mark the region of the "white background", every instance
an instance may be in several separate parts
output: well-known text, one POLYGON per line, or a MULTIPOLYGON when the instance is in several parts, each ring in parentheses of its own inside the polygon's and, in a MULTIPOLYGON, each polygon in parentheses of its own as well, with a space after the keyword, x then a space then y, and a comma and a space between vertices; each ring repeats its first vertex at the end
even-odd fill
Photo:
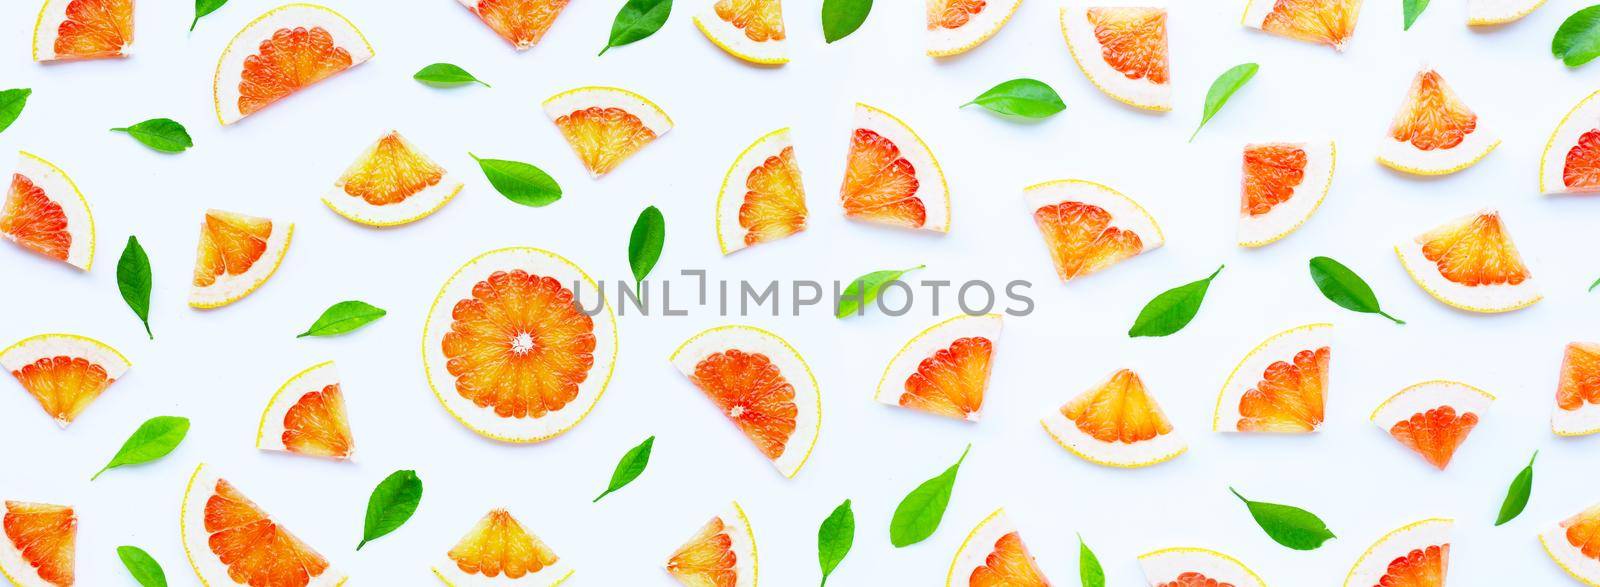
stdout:
POLYGON ((113 547, 136 543, 160 559, 174 584, 193 584, 177 534, 180 494, 196 462, 207 462, 363 585, 430 585, 428 569, 488 508, 507 507, 576 568, 575 585, 669 585, 664 558, 731 498, 745 505, 757 534, 764 585, 815 584, 815 528, 841 499, 855 500, 857 541, 833 585, 938 585, 967 529, 996 507, 1005 505, 1054 582, 1076 584, 1076 532, 1096 547, 1114 586, 1143 585, 1134 557, 1167 545, 1211 546, 1243 559, 1275 586, 1336 586, 1373 538, 1430 515, 1458 517, 1452 585, 1574 585, 1539 550, 1536 531, 1594 502, 1597 439, 1556 439, 1547 424, 1563 344, 1596 337, 1594 200, 1538 196, 1536 168, 1546 138, 1565 111, 1599 85, 1600 63, 1570 71, 1548 54, 1551 33, 1581 2, 1555 0, 1517 24, 1469 31, 1462 0, 1436 0, 1411 32, 1402 33, 1399 0, 1369 0, 1345 54, 1239 27, 1240 1, 1176 2, 1169 15, 1176 111, 1162 115, 1131 110, 1098 93, 1070 61, 1051 1, 1028 0, 996 38, 968 54, 939 62, 924 56, 922 3, 882 1, 859 32, 833 46, 822 44, 817 0, 786 1, 792 63, 777 69, 752 68, 723 54, 695 31, 689 17, 709 2, 684 0, 656 36, 596 58, 620 1, 574 1, 536 49, 518 55, 453 0, 330 1, 371 38, 376 59, 226 129, 214 123, 210 89, 214 63, 230 36, 273 2, 235 0, 188 33, 188 2, 142 0, 133 58, 42 67, 27 60, 35 1, 0 5, 0 86, 35 88, 25 113, 0 139, 0 150, 29 149, 71 172, 93 206, 100 246, 89 274, 0 246, 0 344, 55 330, 96 336, 128 354, 135 366, 69 429, 61 432, 16 385, 0 399, 0 497, 73 504, 80 514, 79 584, 130 585, 113 547), (919 279, 1032 280, 1037 312, 1006 322, 982 423, 964 424, 875 404, 870 398, 886 360, 931 318, 925 305, 906 317, 836 320, 814 307, 799 317, 623 316, 617 374, 594 413, 568 435, 536 446, 508 446, 480 438, 450 419, 427 389, 417 348, 425 312, 445 277, 475 253, 512 244, 545 247, 570 257, 599 279, 627 279, 626 238, 639 209, 660 205, 670 230, 657 276, 703 267, 715 278, 847 280, 871 270, 928 263, 919 279), (704 327, 744 320, 787 336, 816 369, 825 402, 822 434, 808 465, 795 480, 782 479, 665 359, 677 344, 704 327), (950 235, 913 234, 842 221, 835 199, 855 100, 883 107, 911 123, 945 165, 956 214, 950 235), (1266 335, 1313 320, 1337 324, 1328 420, 1321 434, 1296 438, 1228 437, 1209 432, 1214 396, 1234 362, 1266 335), (1391 243, 1484 206, 1500 209, 1547 299, 1509 316, 1471 316, 1436 303, 1403 274, 1391 243), (1072 176, 1105 182, 1142 202, 1166 230, 1167 247, 1066 287, 1058 283, 1019 192, 1023 185, 1072 176), (1136 367, 1192 449, 1172 463, 1134 472, 1096 467, 1061 451, 1038 427, 1037 418, 1119 367, 1136 367), (731 158, 762 133, 792 126, 813 218, 802 236, 721 258, 713 231, 713 199, 731 158), (357 226, 328 211, 318 199, 364 145, 395 127, 468 184, 457 200, 421 223, 387 231, 357 226), (1505 144, 1472 169, 1436 180, 1402 176, 1378 166, 1372 154, 1419 63, 1432 63, 1505 144), (1233 245, 1242 143, 1332 136, 1340 158, 1328 201, 1297 234, 1259 251, 1233 245), (184 305, 201 212, 209 206, 296 222, 295 242, 277 276, 243 302, 205 313, 184 305), (602 180, 590 180, 537 104, 556 92, 588 84, 625 86, 658 102, 678 126, 602 180), (328 358, 340 366, 359 450, 353 464, 257 452, 252 441, 266 397, 294 372, 328 358), (1430 378, 1458 378, 1501 397, 1445 473, 1435 471, 1366 420, 1376 403, 1406 385, 1430 378), (948 466, 967 443, 974 444, 943 525, 927 542, 895 550, 886 537, 892 508, 909 489, 948 466), (1231 484, 1254 498, 1296 504, 1320 514, 1340 537, 1314 552, 1293 552, 1270 542, 1226 489, 1231 484), (1142 304, 1163 289, 1201 277, 1227 263, 1196 321, 1174 337, 1132 340, 1123 335, 1142 304), (394 469, 417 468, 427 488, 420 512, 402 529, 355 552, 369 489, 394 469), (1069 108, 1041 124, 1017 123, 958 106, 997 82, 1027 75, 1050 83, 1069 108), (163 413, 193 418, 191 437, 168 459, 87 480, 141 420, 163 413), (522 208, 494 193, 466 152, 537 163, 563 183, 565 198, 547 208, 522 208), (1363 275, 1405 327, 1339 309, 1319 296, 1305 270, 1311 255, 1334 255, 1363 275), (155 267, 151 342, 117 295, 114 264, 129 233, 139 235, 155 267), (350 336, 294 339, 331 302, 359 298, 388 309, 390 316, 350 336), (1191 144, 1186 142, 1213 76, 1245 60, 1262 71, 1191 144), (105 130, 161 115, 186 123, 198 146, 172 157, 105 130), (659 436, 650 469, 630 487, 591 506, 620 454, 650 434, 659 436), (1535 498, 1521 519, 1491 527, 1508 481, 1540 449, 1535 498), (435 90, 410 80, 413 71, 436 60, 461 64, 495 86, 435 90))

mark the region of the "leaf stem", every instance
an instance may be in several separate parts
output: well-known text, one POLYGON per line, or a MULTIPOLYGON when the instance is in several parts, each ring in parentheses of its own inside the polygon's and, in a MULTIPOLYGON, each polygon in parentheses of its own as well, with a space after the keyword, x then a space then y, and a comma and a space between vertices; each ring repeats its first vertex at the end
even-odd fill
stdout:
POLYGON ((1382 310, 1378 310, 1377 312, 1379 315, 1391 320, 1398 325, 1405 325, 1406 322, 1393 316, 1382 310))
POLYGON ((91 482, 95 481, 99 476, 111 468, 112 467, 108 466, 101 469, 91 476, 91 482))

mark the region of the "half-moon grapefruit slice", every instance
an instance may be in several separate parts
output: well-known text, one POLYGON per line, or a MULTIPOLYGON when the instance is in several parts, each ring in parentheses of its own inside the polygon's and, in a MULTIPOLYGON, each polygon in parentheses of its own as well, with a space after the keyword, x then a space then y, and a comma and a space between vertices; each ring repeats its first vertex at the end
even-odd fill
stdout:
POLYGON ((1380 404, 1371 415, 1372 422, 1441 471, 1447 467, 1456 451, 1483 417, 1495 399, 1490 393, 1459 382, 1436 380, 1415 384, 1402 390, 1380 404))
POLYGON ((1542 193, 1552 194, 1600 192, 1600 91, 1596 91, 1583 99, 1566 114, 1548 139, 1541 158, 1539 187, 1542 193))
POLYGON ((1574 342, 1566 346, 1560 370, 1556 396, 1556 405, 1552 418, 1552 429, 1556 434, 1564 436, 1576 436, 1600 433, 1600 343, 1574 342))
POLYGON ((994 348, 1002 329, 1002 317, 998 314, 973 315, 961 314, 924 329, 904 345, 888 363, 874 397, 880 402, 967 421, 979 421, 992 367, 994 348))
POLYGON ((396 131, 391 131, 366 148, 356 161, 351 164, 323 198, 323 203, 335 212, 352 221, 372 226, 396 226, 420 220, 440 209, 459 193, 464 185, 435 163, 396 131))
POLYGON ((1538 284, 1523 261, 1497 211, 1485 210, 1458 218, 1397 245, 1395 251, 1406 271, 1418 285, 1439 301, 1456 308, 1479 313, 1498 313, 1524 308, 1542 299, 1538 284))
POLYGON ((443 285, 430 310, 423 334, 423 362, 430 386, 446 411, 478 434, 501 441, 517 443, 539 442, 561 435, 579 423, 596 405, 608 385, 615 366, 618 345, 615 319, 596 282, 574 263, 550 251, 528 247, 513 247, 486 252, 463 265, 443 285))
POLYGON ((1231 556, 1209 549, 1193 547, 1175 547, 1149 552, 1139 557, 1139 563, 1151 587, 1265 587, 1265 582, 1253 571, 1231 556))
POLYGON ((1349 573, 1344 583, 1345 587, 1393 586, 1398 587, 1445 587, 1448 568, 1451 534, 1454 521, 1449 519, 1434 518, 1416 522, 1390 532, 1375 543, 1360 557, 1349 573))
POLYGON ((33 34, 33 60, 42 61, 118 58, 126 56, 134 38, 134 0, 46 0, 37 18, 33 34))
POLYGON ((703 12, 692 17, 694 24, 711 42, 731 55, 752 63, 767 65, 780 65, 788 62, 786 34, 782 13, 781 0, 717 0, 703 12))
POLYGON ((1146 110, 1167 111, 1171 109, 1172 86, 1170 75, 1166 9, 1153 7, 1084 6, 1082 0, 1071 0, 1060 10, 1060 25, 1071 55, 1090 82, 1107 95, 1125 104, 1146 110))
POLYGON ((1333 141, 1313 141, 1251 144, 1244 147, 1240 215, 1237 233, 1239 246, 1260 247, 1284 238, 1304 224, 1319 207, 1327 195, 1335 166, 1336 150, 1333 141))
POLYGON ((13 375, 22 386, 63 429, 70 424, 113 383, 124 375, 131 365, 127 358, 113 348, 95 339, 69 334, 40 334, 22 340, 0 351, 0 366, 13 375))
POLYGON ((294 535, 275 518, 269 515, 231 484, 202 463, 197 466, 184 493, 180 521, 182 544, 190 563, 203 585, 256 585, 278 587, 323 587, 343 585, 348 578, 335 568, 321 555, 294 535))
POLYGON ((705 330, 686 341, 671 354, 670 360, 722 413, 743 432, 763 455, 786 477, 794 478, 809 457, 820 430, 821 407, 820 390, 808 365, 794 348, 776 334, 752 326, 728 325, 705 330))
POLYGON ((1176 458, 1187 450, 1186 442, 1175 432, 1171 423, 1154 398, 1150 396, 1138 374, 1128 369, 1120 369, 1101 382, 1045 416, 1041 421, 1042 426, 1060 446, 1077 456, 1093 463, 1112 467, 1131 468, 1150 466, 1176 458))
POLYGON ((927 54, 934 57, 943 57, 957 55, 973 49, 993 36, 1005 25, 1021 4, 1021 0, 926 0, 928 37, 927 54))
POLYGON ((1469 26, 1491 26, 1509 23, 1523 18, 1544 4, 1545 0, 1468 0, 1467 6, 1468 22, 1469 26))
POLYGON ((729 169, 723 181, 716 205, 718 240, 722 253, 726 255, 750 246, 791 236, 805 229, 808 214, 800 171, 788 127, 766 134, 744 150, 729 169))
POLYGON ((334 361, 325 361, 299 372, 286 382, 274 393, 262 415, 256 440, 256 448, 343 460, 351 458, 354 451, 354 441, 350 429, 345 402, 334 361))
POLYGON ((95 244, 94 221, 86 200, 68 175, 57 166, 29 152, 20 152, 18 165, 10 181, 3 207, 0 211, 0 235, 26 249, 50 258, 65 262, 86 271, 92 266, 95 244))
POLYGON ((591 86, 577 88, 552 96, 543 103, 544 112, 553 121, 593 178, 598 178, 610 172, 622 162, 670 130, 674 124, 661 108, 642 96, 619 88, 591 86))
POLYGON ((1479 125, 1479 118, 1453 91, 1438 72, 1425 67, 1415 77, 1404 102, 1396 114, 1386 135, 1379 146, 1377 158, 1380 163, 1396 170, 1419 175, 1442 175, 1456 172, 1471 166, 1493 151, 1501 143, 1493 132, 1479 125))
POLYGON ((469 9, 496 33, 520 51, 529 49, 538 43, 553 24, 556 18, 568 4, 570 0, 459 0, 461 4, 469 9))
POLYGON ((4 501, 4 515, 0 517, 0 526, 3 530, 4 540, 0 540, 0 575, 17 587, 71 587, 75 581, 75 561, 77 518, 73 508, 66 506, 16 501, 4 501))
POLYGON ((665 566, 668 573, 686 587, 753 587, 757 585, 758 553, 752 528, 742 507, 734 501, 728 509, 714 517, 671 554, 665 566))
POLYGON ((951 217, 949 191, 942 169, 929 148, 913 130, 900 119, 884 111, 865 104, 857 103, 844 179, 840 191, 840 197, 847 219, 940 232, 949 232, 951 217))
POLYGON ((1065 282, 1105 269, 1144 252, 1159 248, 1164 242, 1164 236, 1155 221, 1142 206, 1112 188, 1089 181, 1070 179, 1040 183, 1024 189, 1024 198, 1043 236, 1058 275, 1065 282))
POLYGON ((526 530, 506 509, 493 509, 482 518, 469 531, 432 569, 435 575, 447 585, 454 587, 480 586, 530 586, 551 587, 561 584, 573 575, 574 570, 537 536, 526 530))
POLYGON ((946 587, 1049 587, 1049 583, 1021 538, 1019 533, 1002 508, 992 513, 971 530, 957 551, 947 575, 946 587))
POLYGON ((1222 432, 1305 433, 1315 432, 1323 421, 1328 390, 1328 369, 1331 356, 1332 324, 1317 323, 1297 327, 1274 335, 1258 345, 1245 356, 1229 375, 1219 395, 1213 423, 1214 430, 1222 432))
POLYGON ((219 59, 214 79, 214 103, 219 122, 224 125, 233 123, 311 85, 345 71, 370 59, 375 52, 363 35, 348 19, 328 8, 314 4, 290 3, 271 10, 247 24, 230 42, 219 59))
POLYGON ((1363 0, 1249 0, 1242 21, 1245 26, 1283 37, 1330 46, 1341 52, 1354 31, 1363 0))
POLYGON ((1590 586, 1600 585, 1600 504, 1596 504, 1553 525, 1539 537, 1545 551, 1552 560, 1577 581, 1590 586))
POLYGON ((238 301, 256 290, 272 276, 285 257, 293 235, 293 224, 213 209, 206 212, 202 223, 192 284, 188 302, 190 306, 203 309, 220 307, 238 301))

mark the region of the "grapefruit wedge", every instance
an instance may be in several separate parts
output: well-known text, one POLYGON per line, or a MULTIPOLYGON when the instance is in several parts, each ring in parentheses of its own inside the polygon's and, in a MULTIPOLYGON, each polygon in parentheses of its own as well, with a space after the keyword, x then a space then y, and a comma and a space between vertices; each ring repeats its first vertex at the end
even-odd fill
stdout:
POLYGON ((1484 210, 1451 221, 1396 246, 1395 250, 1405 270, 1418 285, 1441 302, 1462 310, 1483 313, 1505 312, 1524 308, 1543 299, 1537 283, 1524 263, 1498 213, 1492 210, 1484 210))
POLYGON ((553 24, 556 18, 568 4, 570 0, 460 0, 461 4, 466 7, 496 33, 520 51, 531 48, 539 42, 553 24))
POLYGON ((665 112, 643 96, 617 88, 592 86, 578 88, 555 95, 543 103, 544 112, 553 121, 593 178, 597 179, 613 170, 622 162, 671 129, 674 124, 665 112))
POLYGON ((1600 586, 1600 504, 1596 504, 1553 525, 1539 536, 1540 540, 1547 555, 1574 579, 1590 587, 1600 586))
POLYGON ((1509 23, 1523 18, 1544 4, 1545 0, 1468 0, 1467 7, 1469 26, 1491 26, 1509 23))
POLYGON ((57 505, 15 501, 4 501, 4 514, 0 519, 4 539, 0 541, 0 575, 17 587, 71 587, 75 581, 75 552, 77 528, 77 517, 72 507, 57 505))
POLYGON ((780 65, 788 62, 786 36, 782 13, 781 0, 717 0, 703 12, 692 17, 694 24, 713 44, 739 59, 762 65, 780 65))
POLYGON ((929 148, 913 130, 900 119, 885 111, 857 102, 844 179, 840 191, 840 198, 847 218, 886 225, 943 232, 949 232, 951 216, 949 192, 942 169, 929 148))
POLYGON ((599 294, 599 286, 581 268, 555 253, 531 247, 515 247, 489 251, 464 264, 444 283, 429 312, 423 335, 423 362, 429 384, 441 404, 453 417, 478 434, 505 442, 521 443, 538 442, 561 435, 575 426, 592 410, 608 386, 615 364, 618 345, 614 314, 599 294))
POLYGON ((311 85, 345 71, 370 59, 375 52, 361 32, 348 20, 337 12, 320 5, 293 3, 283 5, 256 18, 235 35, 219 59, 214 78, 213 90, 216 113, 221 124, 231 124, 311 85))
POLYGON ((97 340, 70 334, 40 334, 22 340, 0 351, 0 366, 13 375, 22 386, 63 429, 70 424, 113 383, 122 377, 131 366, 127 358, 113 348, 97 340))
POLYGON ((126 56, 134 38, 134 0, 45 0, 37 18, 33 34, 32 56, 35 61, 43 61, 117 58, 126 56))
POLYGON ((1363 0, 1249 0, 1242 21, 1245 26, 1272 34, 1302 41, 1328 45, 1341 52, 1354 31, 1363 0))
POLYGON ((816 441, 820 428, 821 409, 820 390, 808 365, 794 348, 774 333, 750 326, 730 325, 708 329, 687 340, 672 353, 670 360, 722 413, 743 432, 763 455, 786 477, 794 477, 806 462, 816 441))
POLYGON ((947 575, 946 587, 1049 587, 1050 583, 1045 577, 1014 526, 1002 508, 992 513, 971 530, 957 551, 947 575))
POLYGON ((1335 167, 1336 149, 1332 141, 1249 144, 1244 147, 1238 244, 1245 247, 1260 247, 1284 238, 1305 223, 1316 211, 1327 195, 1335 167))
POLYGON ((1139 557, 1139 563, 1151 587, 1265 587, 1265 582, 1240 561, 1228 555, 1208 549, 1192 547, 1176 547, 1149 552, 1139 557))
POLYGON ((434 574, 447 585, 454 587, 481 586, 510 586, 551 587, 561 584, 573 575, 574 570, 537 536, 526 530, 506 509, 494 509, 481 518, 457 544, 433 568, 434 574))
POLYGON ((924 329, 903 346, 891 360, 879 382, 875 398, 881 402, 957 419, 971 421, 979 420, 992 368, 994 349, 1002 328, 1002 318, 1000 314, 972 315, 961 314, 924 329))
POLYGON ((1149 394, 1137 373, 1121 368, 1106 379, 1045 416, 1041 421, 1042 426, 1059 445, 1076 456, 1100 465, 1125 468, 1144 467, 1168 461, 1187 451, 1186 442, 1178 435, 1160 407, 1149 394))
POLYGON ((346 407, 336 367, 331 360, 308 368, 296 374, 274 393, 262 415, 256 440, 256 448, 343 460, 351 458, 354 451, 354 442, 350 429, 346 407))
POLYGON ((1069 0, 1060 10, 1060 25, 1070 53, 1089 81, 1104 93, 1122 103, 1147 110, 1166 111, 1171 110, 1172 88, 1170 75, 1166 9, 1153 7, 1085 6, 1082 0, 1069 0))
POLYGON ((371 226, 395 226, 417 221, 437 211, 459 193, 464 185, 430 159, 396 131, 391 131, 370 145, 346 170, 323 199, 323 203, 335 212, 352 221, 371 226))
POLYGON ((1584 98, 1565 115, 1549 138, 1543 152, 1540 169, 1540 191, 1547 194, 1584 193, 1600 193, 1600 90, 1584 98))
POLYGON ((1024 188, 1024 198, 1043 236, 1059 277, 1065 282, 1102 270, 1140 254, 1161 247, 1165 238, 1153 218, 1138 203, 1109 187, 1089 181, 1070 179, 1042 183, 1024 188))
POLYGON ((1371 415, 1371 421, 1400 443, 1418 454, 1439 470, 1445 470, 1456 451, 1479 422, 1495 399, 1492 395, 1482 390, 1459 382, 1436 380, 1419 383, 1405 388, 1380 404, 1371 415))
POLYGON ((1457 96, 1436 70, 1424 68, 1415 77, 1404 102, 1394 118, 1387 134, 1379 145, 1377 158, 1380 163, 1396 170, 1419 175, 1441 175, 1453 173, 1471 166, 1486 156, 1501 143, 1491 130, 1480 127, 1478 116, 1457 96))
POLYGON ((1560 370, 1556 396, 1556 405, 1552 418, 1552 429, 1556 434, 1564 436, 1576 436, 1600 433, 1600 343, 1574 342, 1566 346, 1560 370))
POLYGON ((1254 348, 1238 363, 1225 382, 1219 396, 1212 429, 1220 432, 1305 433, 1315 432, 1323 421, 1328 390, 1328 368, 1331 355, 1332 324, 1318 323, 1297 327, 1274 335, 1254 348))
POLYGON ((1344 583, 1345 587, 1391 586, 1396 587, 1445 587, 1449 563, 1450 537, 1454 520, 1435 518, 1416 522, 1390 532, 1375 543, 1361 556, 1348 574, 1344 583))
POLYGON ((87 201, 69 176, 57 166, 29 152, 20 152, 18 165, 11 179, 0 215, 0 235, 25 249, 69 264, 86 271, 92 266, 95 244, 94 222, 87 201))
POLYGON ((971 50, 996 34, 1006 23, 1021 4, 1021 0, 926 0, 928 40, 927 54, 934 57, 952 56, 971 50))
POLYGON ((202 223, 191 290, 188 301, 190 306, 204 309, 221 307, 233 303, 255 291, 273 275, 285 257, 293 235, 293 224, 213 209, 206 212, 202 223))
POLYGON ((667 572, 685 587, 753 587, 757 586, 758 560, 754 535, 744 510, 734 501, 730 508, 714 517, 671 554, 665 566, 667 572))
POLYGON ((741 152, 725 176, 716 204, 716 219, 718 243, 724 255, 758 244, 778 240, 805 230, 808 215, 800 172, 788 127, 767 134, 741 152))
POLYGON ((323 557, 249 499, 234 486, 202 463, 197 466, 184 493, 180 521, 182 543, 191 566, 203 584, 211 586, 240 585, 283 587, 322 587, 343 585, 347 578, 323 557))

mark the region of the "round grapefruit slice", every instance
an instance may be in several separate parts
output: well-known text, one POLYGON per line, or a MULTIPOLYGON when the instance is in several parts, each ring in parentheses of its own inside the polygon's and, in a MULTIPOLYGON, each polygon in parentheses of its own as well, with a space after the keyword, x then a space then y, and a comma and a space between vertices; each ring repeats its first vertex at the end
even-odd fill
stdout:
POLYGON ((1556 396, 1556 407, 1552 417, 1552 429, 1556 434, 1564 436, 1576 436, 1600 433, 1600 343, 1573 342, 1566 346, 1560 372, 1556 396))
POLYGON ((323 203, 340 215, 355 222, 372 226, 395 226, 417 221, 437 211, 459 193, 464 185, 447 173, 396 131, 392 131, 373 143, 350 165, 323 199, 323 203))
POLYGON ((3 207, 0 211, 0 235, 24 248, 50 258, 65 262, 86 271, 92 266, 95 244, 94 222, 86 200, 68 175, 57 166, 29 152, 20 152, 18 165, 9 185, 3 207))
POLYGON ((1265 587, 1265 583, 1260 577, 1238 560, 1228 555, 1208 549, 1192 547, 1176 547, 1149 552, 1139 557, 1140 566, 1152 587, 1265 587))
POLYGON ((1319 207, 1327 195, 1335 168, 1336 150, 1332 141, 1251 144, 1244 147, 1238 244, 1245 247, 1260 247, 1280 240, 1303 225, 1319 207))
POLYGON ((788 62, 786 36, 782 13, 781 0, 717 0, 703 12, 693 17, 694 24, 713 44, 737 58, 753 63, 767 65, 780 65, 788 62))
POLYGON ((1600 586, 1600 504, 1596 504, 1554 525, 1538 536, 1545 551, 1550 558, 1573 578, 1590 587, 1600 586))
POLYGON ((596 282, 574 263, 550 251, 528 247, 514 247, 489 251, 467 262, 444 283, 429 312, 423 335, 423 362, 430 386, 448 413, 478 434, 501 441, 519 443, 538 442, 559 436, 578 424, 591 411, 605 391, 614 370, 618 346, 615 319, 596 282))
POLYGON ((754 534, 744 511, 737 502, 733 502, 728 510, 714 517, 697 531, 692 537, 671 554, 665 568, 678 582, 687 587, 715 586, 720 587, 755 587, 757 583, 758 561, 754 534))
POLYGON ((231 124, 313 84, 367 61, 374 55, 373 49, 364 36, 348 19, 328 8, 314 4, 292 3, 276 8, 256 18, 235 35, 219 58, 213 86, 215 108, 220 124, 231 124))
POLYGON ((1479 422, 1495 399, 1492 395, 1482 390, 1459 382, 1436 380, 1415 384, 1402 390, 1380 404, 1371 415, 1371 421, 1399 442, 1414 451, 1438 469, 1445 470, 1456 451, 1479 422))
POLYGON ((785 238, 806 229, 807 211, 800 173, 788 127, 764 135, 740 154, 726 174, 716 204, 718 243, 724 255, 753 245, 785 238))
POLYGON ((995 35, 1006 23, 1021 4, 1021 0, 926 0, 928 37, 927 54, 934 57, 943 57, 957 55, 973 49, 995 35))
POLYGON ((22 340, 0 351, 0 366, 13 375, 23 387, 63 429, 67 426, 114 382, 122 377, 131 366, 127 358, 110 346, 97 340, 72 334, 40 334, 22 340))
POLYGON ((903 346, 890 361, 878 385, 875 398, 881 402, 966 421, 979 421, 992 367, 994 348, 1002 328, 1002 318, 1000 314, 970 315, 962 314, 924 329, 903 346))
POLYGON ((506 509, 494 509, 487 513, 432 569, 435 575, 447 585, 454 587, 503 585, 520 585, 550 587, 561 584, 573 575, 574 570, 537 536, 526 530, 506 509))
POLYGON ((942 169, 929 148, 913 130, 900 119, 884 111, 865 104, 856 103, 854 124, 840 196, 846 217, 861 221, 940 232, 949 232, 951 217, 949 191, 942 169))
POLYGON ((1509 23, 1523 18, 1544 4, 1545 0, 1468 0, 1468 25, 1473 26, 1491 26, 1509 23))
POLYGON ((1600 192, 1600 98, 1600 90, 1586 97, 1564 116, 1548 140, 1541 158, 1539 189, 1545 194, 1588 193, 1600 192))
POLYGON ((273 275, 285 257, 293 235, 293 224, 213 209, 207 211, 202 222, 191 291, 188 302, 192 307, 206 309, 224 306, 243 298, 257 289, 273 275))
POLYGON ((1424 68, 1415 77, 1404 102, 1392 121, 1389 131, 1379 146, 1377 158, 1380 163, 1396 170, 1419 175, 1442 175, 1456 172, 1471 166, 1486 156, 1500 144, 1500 140, 1490 131, 1481 127, 1477 116, 1453 91, 1436 70, 1424 68))
POLYGON ((956 553, 947 576, 946 587, 1049 587, 1050 584, 1023 542, 1018 531, 1001 508, 990 514, 969 533, 956 553))
POLYGON ((354 441, 351 433, 344 399, 334 361, 327 361, 305 369, 286 382, 274 393, 262 415, 256 440, 256 448, 343 460, 350 458, 354 451, 354 441))
POLYGON ((1328 45, 1339 51, 1343 51, 1347 41, 1352 36, 1363 0, 1249 0, 1242 21, 1245 26, 1283 37, 1309 42, 1328 45))
POLYGON ((1043 236, 1059 277, 1065 282, 1102 270, 1144 252, 1159 248, 1164 242, 1164 236, 1155 221, 1142 206, 1115 190, 1100 184, 1083 180, 1069 179, 1041 183, 1024 188, 1024 198, 1043 236))
POLYGON ((1071 453, 1095 464, 1124 468, 1144 467, 1168 461, 1187 451, 1186 442, 1177 434, 1157 402, 1149 394, 1137 373, 1121 368, 1106 379, 1045 416, 1041 421, 1042 426, 1058 444, 1071 453))
POLYGON ((43 61, 118 58, 126 56, 134 38, 134 0, 46 0, 37 18, 33 34, 32 56, 35 61, 43 61))
POLYGON ((729 420, 735 424, 782 474, 791 478, 797 474, 809 457, 820 430, 821 407, 820 392, 813 373, 798 352, 782 338, 766 330, 744 325, 729 325, 705 330, 680 345, 670 356, 670 361, 703 392, 729 420))
POLYGON ((1061 28, 1071 55, 1090 82, 1107 95, 1125 104, 1146 110, 1167 111, 1171 109, 1172 89, 1168 57, 1167 12, 1164 8, 1144 7, 1087 7, 1079 0, 1070 0, 1060 11, 1061 28))
POLYGON ((461 4, 469 9, 496 33, 520 51, 529 49, 538 43, 553 24, 556 18, 568 4, 570 0, 459 0, 461 4))
POLYGON ((0 517, 0 527, 3 527, 4 540, 0 540, 0 575, 17 587, 70 587, 75 582, 75 551, 77 528, 77 518, 73 508, 66 506, 15 501, 6 501, 4 515, 0 517))
POLYGON ((1451 221, 1396 246, 1395 250, 1406 271, 1418 285, 1441 302, 1459 309, 1482 313, 1499 313, 1524 308, 1542 299, 1538 286, 1517 250, 1498 213, 1492 210, 1483 210, 1451 221))
POLYGON ((1345 587, 1393 586, 1398 587, 1442 587, 1446 584, 1453 519, 1434 518, 1416 522, 1390 532, 1375 543, 1360 557, 1349 573, 1344 583, 1345 587))
POLYGON ((1273 335, 1250 351, 1231 372, 1220 391, 1212 429, 1223 432, 1304 433, 1316 432, 1323 420, 1328 387, 1328 368, 1331 355, 1332 324, 1316 323, 1298 327, 1273 335))
POLYGON ((343 585, 347 578, 311 547, 304 543, 232 485, 202 463, 197 466, 184 493, 180 521, 182 543, 191 566, 204 585, 269 585, 275 587, 322 587, 343 585))
POLYGON ((643 96, 619 88, 592 86, 576 88, 553 96, 543 103, 544 112, 553 121, 593 178, 599 178, 671 129, 674 124, 665 112, 643 96))

